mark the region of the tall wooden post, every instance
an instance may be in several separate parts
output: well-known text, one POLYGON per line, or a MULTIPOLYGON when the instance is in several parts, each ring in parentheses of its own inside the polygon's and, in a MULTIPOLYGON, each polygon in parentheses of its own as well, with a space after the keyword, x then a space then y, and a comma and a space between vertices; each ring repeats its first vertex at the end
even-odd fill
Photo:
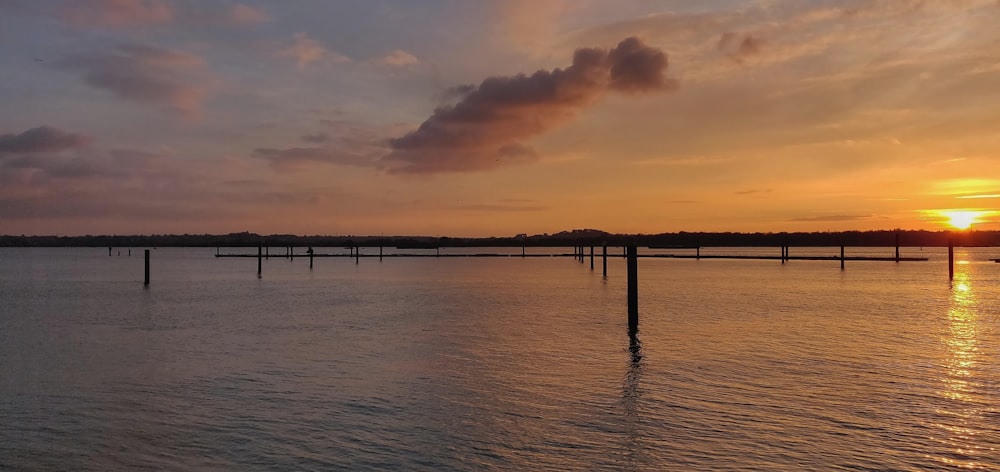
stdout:
POLYGON ((840 261, 841 271, 845 270, 845 246, 841 244, 840 251, 840 261))
POLYGON ((146 248, 145 253, 144 284, 144 286, 148 286, 150 282, 150 250, 146 248))
POLYGON ((602 259, 603 275, 606 279, 607 275, 607 243, 605 242, 602 246, 602 259))
POLYGON ((594 269, 594 246, 590 246, 590 270, 593 271, 594 269))
POLYGON ((953 242, 949 240, 948 253, 948 260, 949 280, 953 280, 954 276, 954 253, 953 242))
POLYGON ((258 247, 258 255, 257 259, 258 264, 257 271, 258 278, 260 278, 262 273, 262 249, 260 245, 258 247))
POLYGON ((635 333, 638 328, 638 302, 637 259, 637 246, 631 245, 626 247, 627 271, 628 327, 630 333, 635 333))

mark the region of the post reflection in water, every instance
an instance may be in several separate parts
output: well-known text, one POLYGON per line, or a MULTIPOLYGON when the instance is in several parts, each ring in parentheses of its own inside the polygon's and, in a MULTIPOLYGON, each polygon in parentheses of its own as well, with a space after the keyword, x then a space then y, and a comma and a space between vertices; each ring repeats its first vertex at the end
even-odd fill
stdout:
POLYGON ((980 401, 983 385, 979 378, 979 309, 970 275, 971 266, 968 261, 960 260, 957 265, 951 289, 951 300, 947 315, 948 329, 944 336, 947 358, 943 360, 944 373, 942 380, 944 387, 940 394, 949 400, 947 410, 939 411, 940 417, 935 425, 946 433, 942 437, 946 452, 937 459, 952 466, 979 470, 985 466, 977 460, 983 452, 981 430, 976 426, 982 419, 984 406, 980 401))
POLYGON ((639 384, 642 374, 643 366, 642 362, 641 343, 638 338, 636 330, 629 329, 629 365, 623 383, 622 403, 625 416, 625 460, 628 470, 639 470, 640 466, 644 462, 640 456, 642 449, 642 436, 641 425, 642 419, 639 414, 639 405, 640 393, 639 384))

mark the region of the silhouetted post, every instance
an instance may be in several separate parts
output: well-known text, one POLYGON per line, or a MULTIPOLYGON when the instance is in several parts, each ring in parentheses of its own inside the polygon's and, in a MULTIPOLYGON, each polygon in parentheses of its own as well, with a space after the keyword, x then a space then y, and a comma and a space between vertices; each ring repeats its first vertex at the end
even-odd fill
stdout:
POLYGON ((112 248, 110 245, 108 248, 108 255, 109 257, 112 256, 112 248))
POLYGON ((899 242, 900 238, 899 231, 895 231, 895 262, 900 262, 900 244, 899 242))
POLYGON ((594 246, 590 246, 590 270, 593 271, 594 269, 594 246))
POLYGON ((781 247, 781 257, 780 255, 781 263, 784 264, 785 262, 785 247, 783 244, 781 247))
POLYGON ((948 260, 949 280, 953 280, 954 276, 954 255, 953 242, 949 240, 948 253, 948 260))
POLYGON ((522 258, 526 257, 525 256, 525 246, 526 245, 522 244, 522 258))
POLYGON ((128 255, 130 258, 131 254, 131 250, 129 247, 128 251, 128 255))
POLYGON ((696 248, 696 260, 700 260, 700 246, 699 246, 697 247, 696 248))
POLYGON ((221 250, 220 247, 217 246, 217 256, 221 254, 221 250))
POLYGON ((841 271, 845 270, 845 246, 841 244, 840 251, 840 261, 841 271))
POLYGON ((607 243, 605 242, 602 246, 602 257, 603 275, 606 279, 607 275, 607 243))
POLYGON ((150 250, 146 248, 145 253, 144 284, 144 286, 148 286, 150 282, 150 250))
POLYGON ((260 278, 262 273, 262 254, 261 256, 262 249, 260 245, 258 247, 258 255, 257 260, 258 258, 258 263, 257 272, 258 278, 260 278))
POLYGON ((379 248, 379 261, 381 262, 383 259, 383 248, 381 245, 379 248))
POLYGON ((628 324, 630 333, 636 332, 638 327, 638 286, 637 277, 637 246, 626 246, 627 270, 627 287, 628 309, 628 324))
POLYGON ((313 268, 314 255, 311 247, 308 252, 309 254, 309 267, 311 271, 313 268))
POLYGON ((355 258, 356 260, 356 264, 360 263, 359 262, 360 252, 360 248, 359 246, 355 246, 354 251, 355 258))
POLYGON ((267 246, 263 249, 265 249, 265 255, 264 257, 269 259, 269 246, 267 246))

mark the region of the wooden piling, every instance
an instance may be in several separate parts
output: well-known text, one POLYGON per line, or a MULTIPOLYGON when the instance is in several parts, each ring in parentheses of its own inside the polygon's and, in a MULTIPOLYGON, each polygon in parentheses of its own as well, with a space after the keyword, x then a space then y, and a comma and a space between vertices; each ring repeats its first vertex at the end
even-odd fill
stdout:
POLYGON ((144 282, 144 286, 148 286, 150 283, 150 250, 146 248, 145 253, 144 282))
POLYGON ((313 252, 311 249, 309 252, 309 267, 311 271, 313 268, 314 257, 313 252))
POLYGON ((383 247, 381 246, 379 246, 379 261, 381 262, 383 259, 383 247))
POLYGON ((785 247, 783 244, 781 247, 781 257, 780 255, 781 263, 784 264, 785 262, 786 253, 785 251, 785 247))
POLYGON ((590 270, 593 271, 594 269, 594 246, 590 246, 590 270))
POLYGON ((948 262, 949 280, 954 280, 954 250, 953 243, 949 241, 948 252, 948 262))
POLYGON ((258 278, 260 278, 262 273, 262 248, 259 244, 258 249, 257 261, 258 263, 257 272, 258 278))
POLYGON ((522 257, 523 259, 526 255, 525 249, 525 245, 523 243, 522 246, 522 257))
POLYGON ((112 247, 109 246, 108 249, 108 255, 109 257, 112 256, 112 247))
POLYGON ((699 246, 697 247, 696 248, 696 260, 700 260, 700 246, 699 246))
POLYGON ((638 254, 637 247, 633 245, 626 247, 627 271, 628 325, 630 334, 636 332, 638 328, 638 302, 637 259, 638 254))
POLYGON ((354 248, 354 252, 356 263, 357 264, 359 264, 360 251, 360 247, 359 246, 355 246, 354 248))
POLYGON ((602 261, 603 273, 603 277, 607 278, 607 245, 605 242, 602 246, 602 261))
MULTIPOLYGON (((841 244, 840 251, 840 267, 842 271, 845 270, 845 246, 841 244)), ((898 263, 898 259, 897 257, 897 261, 898 263)))
POLYGON ((900 259, 900 236, 898 231, 896 231, 895 234, 895 262, 899 263, 900 259))

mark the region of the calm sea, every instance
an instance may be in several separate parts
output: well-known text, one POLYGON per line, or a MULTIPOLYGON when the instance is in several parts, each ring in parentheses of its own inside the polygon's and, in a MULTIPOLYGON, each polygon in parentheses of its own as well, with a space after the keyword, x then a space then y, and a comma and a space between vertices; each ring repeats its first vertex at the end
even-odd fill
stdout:
MULTIPOLYGON (((639 259, 640 322, 638 343, 631 343, 626 328, 625 263, 620 257, 609 259, 608 278, 571 258, 407 258, 317 259, 311 271, 307 259, 268 258, 258 280, 255 259, 215 259, 215 248, 153 249, 151 286, 143 289, 141 248, 108 257, 107 248, 0 249, 0 470, 406 470, 1000 470, 1000 265, 990 261, 1000 249, 958 249, 954 282, 948 280, 945 252, 939 248, 905 248, 903 256, 930 256, 930 262, 862 262, 802 261, 639 259)), ((840 248, 792 249, 792 255, 835 255, 840 248)), ((848 254, 892 255, 892 248, 848 249, 848 254)))

